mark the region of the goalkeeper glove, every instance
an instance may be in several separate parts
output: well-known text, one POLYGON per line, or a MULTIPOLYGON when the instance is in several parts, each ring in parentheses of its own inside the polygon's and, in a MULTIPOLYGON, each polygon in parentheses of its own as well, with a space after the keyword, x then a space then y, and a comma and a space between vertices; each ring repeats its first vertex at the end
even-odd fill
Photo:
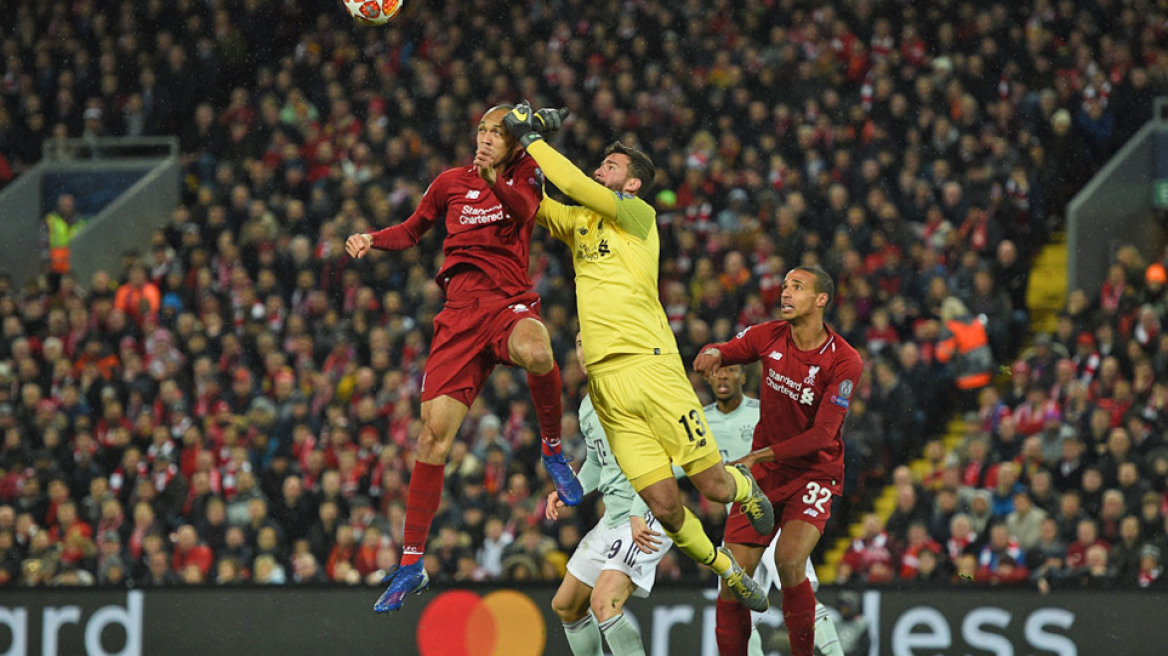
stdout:
POLYGON ((523 100, 503 118, 503 124, 510 134, 516 138, 522 146, 527 147, 533 142, 542 138, 540 134, 536 129, 534 121, 534 114, 528 102, 523 100))
POLYGON ((535 112, 533 120, 534 126, 540 133, 545 138, 553 134, 561 128, 565 119, 571 112, 566 108, 555 109, 549 108, 544 108, 535 112))

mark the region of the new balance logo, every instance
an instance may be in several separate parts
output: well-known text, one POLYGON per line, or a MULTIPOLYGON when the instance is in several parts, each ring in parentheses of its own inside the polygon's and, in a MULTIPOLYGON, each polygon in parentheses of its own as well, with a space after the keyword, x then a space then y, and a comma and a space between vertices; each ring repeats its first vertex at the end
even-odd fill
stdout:
POLYGON ((804 510, 803 514, 807 515, 813 518, 818 517, 819 512, 810 508, 804 510))
POLYGON ((481 194, 481 190, 472 189, 467 191, 466 196, 467 199, 474 200, 479 198, 481 194))
POLYGON ((770 358, 776 362, 782 360, 783 354, 777 351, 772 351, 769 355, 770 358))
POLYGON ((515 313, 528 312, 529 308, 523 303, 521 303, 510 306, 511 310, 515 313))

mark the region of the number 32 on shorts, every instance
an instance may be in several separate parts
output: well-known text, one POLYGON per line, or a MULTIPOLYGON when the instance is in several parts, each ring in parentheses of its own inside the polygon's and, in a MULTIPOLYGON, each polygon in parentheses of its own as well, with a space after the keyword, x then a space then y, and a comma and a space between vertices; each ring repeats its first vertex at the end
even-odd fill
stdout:
POLYGON ((806 506, 812 506, 820 513, 826 512, 825 504, 829 502, 832 496, 831 490, 812 480, 806 484, 807 493, 800 499, 806 506))

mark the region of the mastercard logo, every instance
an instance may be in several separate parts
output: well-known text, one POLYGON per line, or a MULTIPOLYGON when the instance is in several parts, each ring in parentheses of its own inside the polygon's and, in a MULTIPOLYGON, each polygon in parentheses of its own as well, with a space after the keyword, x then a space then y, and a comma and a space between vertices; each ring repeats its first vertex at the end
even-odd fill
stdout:
POLYGON ((467 590, 452 590, 438 595, 423 610, 417 628, 417 645, 421 656, 536 656, 543 654, 546 641, 546 624, 542 614, 530 597, 513 590, 501 590, 492 592, 482 597, 467 590))

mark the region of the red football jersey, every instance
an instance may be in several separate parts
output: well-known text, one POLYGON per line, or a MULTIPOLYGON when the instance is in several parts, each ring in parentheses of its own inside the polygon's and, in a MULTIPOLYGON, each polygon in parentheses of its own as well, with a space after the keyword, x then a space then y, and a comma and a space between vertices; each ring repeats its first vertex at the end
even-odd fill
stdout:
POLYGON ((757 465, 773 480, 810 479, 832 479, 832 493, 841 494, 844 470, 842 427, 853 392, 861 374, 862 364, 859 354, 841 337, 827 326, 828 340, 814 350, 800 351, 792 341, 790 327, 787 321, 772 321, 749 327, 727 343, 706 345, 721 350, 723 365, 746 364, 762 359, 763 369, 760 396, 760 419, 753 434, 753 450, 772 447, 776 461, 757 465))
POLYGON ((480 270, 504 296, 514 296, 530 291, 532 286, 528 271, 531 233, 542 196, 542 175, 533 159, 523 151, 517 160, 500 174, 494 187, 490 187, 478 174, 476 166, 466 166, 445 171, 433 181, 413 214, 403 223, 372 233, 374 247, 383 250, 401 250, 415 245, 440 217, 445 217, 446 235, 443 246, 445 259, 437 278, 441 286, 446 287, 446 273, 458 264, 468 264, 480 270))

